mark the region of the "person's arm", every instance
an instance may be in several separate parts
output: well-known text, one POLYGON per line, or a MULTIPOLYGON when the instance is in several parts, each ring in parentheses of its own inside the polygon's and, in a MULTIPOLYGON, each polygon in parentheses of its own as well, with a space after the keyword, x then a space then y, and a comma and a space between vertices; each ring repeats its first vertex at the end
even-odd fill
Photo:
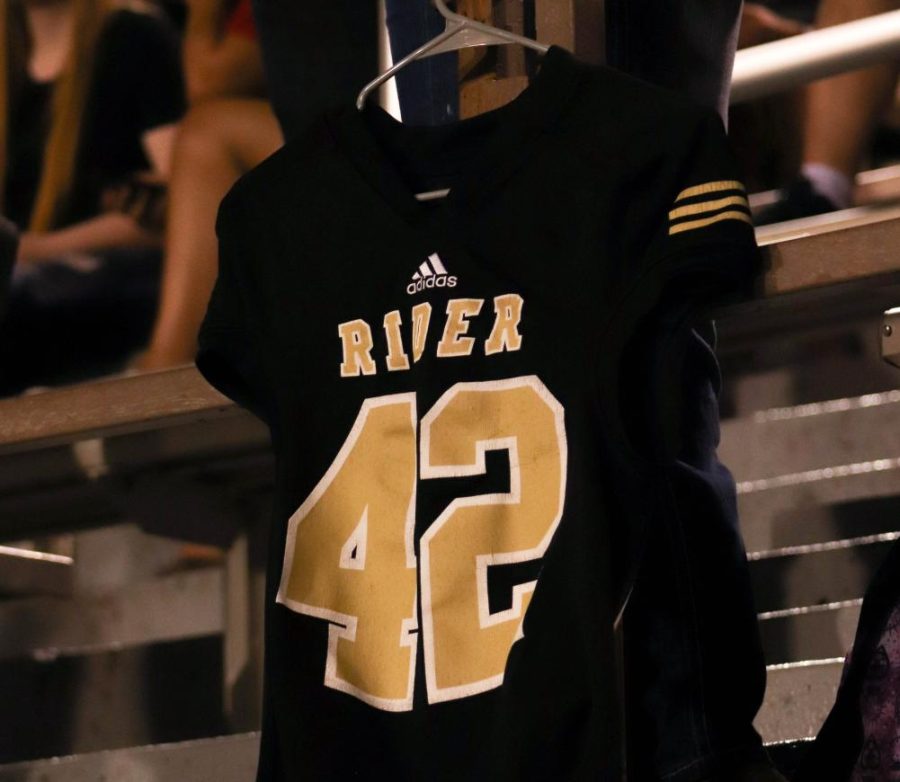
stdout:
POLYGON ((17 257, 17 263, 37 263, 52 260, 64 260, 68 257, 89 255, 107 250, 129 247, 159 247, 162 240, 157 233, 141 227, 131 215, 115 212, 108 212, 59 230, 42 233, 28 232, 21 235, 17 257))
POLYGON ((145 132, 141 139, 143 148, 151 167, 151 172, 164 181, 168 181, 171 170, 172 155, 175 141, 179 127, 179 123, 167 123, 167 124, 155 127, 145 132))
MULTIPOLYGON (((129 247, 156 247, 161 245, 161 237, 158 232, 143 227, 133 215, 122 212, 107 212, 62 229, 40 233, 28 232, 22 234, 17 256, 18 262, 29 263, 62 259, 73 256, 98 253, 107 250, 129 247)), ((149 178, 167 181, 171 165, 172 149, 178 125, 173 122, 147 131, 142 135, 142 143, 152 167, 147 173, 149 178)))
POLYGON ((257 41, 249 37, 232 33, 224 25, 222 0, 190 0, 188 7, 189 16, 183 47, 186 88, 189 102, 193 104, 210 98, 241 95, 260 96, 264 91, 264 76, 260 49, 257 41))
POLYGON ((58 259, 87 269, 93 261, 85 257, 115 249, 160 247, 163 239, 154 217, 158 184, 167 178, 178 121, 184 110, 182 75, 175 34, 155 14, 122 11, 114 17, 106 29, 98 59, 101 78, 93 87, 99 95, 133 116, 139 131, 138 140, 147 158, 147 170, 131 172, 124 182, 116 179, 108 182, 97 206, 98 214, 62 228, 41 233, 27 232, 22 235, 17 260, 24 265, 58 259))

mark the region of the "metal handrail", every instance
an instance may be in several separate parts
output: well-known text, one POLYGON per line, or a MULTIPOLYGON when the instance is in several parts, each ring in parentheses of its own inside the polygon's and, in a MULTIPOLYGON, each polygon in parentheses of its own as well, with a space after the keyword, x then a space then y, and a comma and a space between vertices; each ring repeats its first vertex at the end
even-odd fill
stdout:
POLYGON ((740 103, 818 79, 876 63, 900 55, 900 10, 897 10, 741 50, 736 54, 731 87, 731 104, 740 103))

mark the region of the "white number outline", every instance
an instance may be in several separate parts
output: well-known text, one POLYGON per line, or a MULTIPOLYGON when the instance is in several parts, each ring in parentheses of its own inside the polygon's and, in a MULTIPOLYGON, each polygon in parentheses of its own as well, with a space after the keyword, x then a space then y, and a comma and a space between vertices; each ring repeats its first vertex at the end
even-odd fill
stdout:
POLYGON ((431 425, 458 394, 467 391, 500 391, 528 386, 547 404, 554 416, 560 463, 560 480, 559 503, 554 519, 539 544, 531 549, 501 554, 484 554, 476 557, 476 569, 479 621, 482 628, 517 619, 521 620, 513 642, 522 639, 523 597, 535 589, 537 580, 514 585, 511 608, 492 614, 489 609, 487 572, 489 566, 524 562, 542 557, 548 548, 562 517, 566 496, 567 474, 567 440, 564 422, 564 408, 536 375, 528 375, 503 380, 456 383, 444 393, 420 421, 420 479, 474 476, 486 474, 485 453, 489 450, 508 450, 510 470, 510 492, 456 497, 420 537, 420 577, 423 645, 427 696, 430 704, 468 697, 499 687, 503 683, 504 673, 468 684, 442 688, 437 685, 435 658, 430 569, 430 541, 459 508, 495 504, 518 504, 522 501, 517 436, 475 441, 475 462, 468 465, 435 466, 430 463, 431 425))
MULTIPOLYGON (((369 413, 374 408, 405 403, 409 408, 412 430, 415 436, 417 424, 416 394, 412 392, 365 399, 361 406, 354 424, 332 464, 303 503, 290 517, 286 539, 282 575, 275 601, 298 613, 328 621, 328 642, 324 681, 325 686, 347 693, 379 709, 396 712, 412 710, 416 668, 418 623, 417 615, 418 589, 414 594, 411 617, 402 620, 399 646, 410 647, 409 681, 406 698, 401 699, 380 698, 364 691, 337 675, 337 649, 340 639, 355 642, 358 617, 302 603, 289 598, 285 591, 290 581, 297 528, 325 493, 355 447, 358 439, 365 427, 369 413)), ((407 569, 416 569, 416 559, 414 543, 416 496, 418 477, 414 466, 413 484, 404 529, 407 569)), ((366 505, 364 516, 369 512, 366 505)))

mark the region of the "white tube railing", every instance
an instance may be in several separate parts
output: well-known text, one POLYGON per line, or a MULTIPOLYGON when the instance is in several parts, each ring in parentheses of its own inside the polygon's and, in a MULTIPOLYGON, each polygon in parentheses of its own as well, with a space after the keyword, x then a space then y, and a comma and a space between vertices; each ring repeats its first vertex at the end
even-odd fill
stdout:
POLYGON ((740 103, 818 79, 900 56, 900 10, 898 10, 741 50, 736 54, 731 87, 731 103, 740 103))

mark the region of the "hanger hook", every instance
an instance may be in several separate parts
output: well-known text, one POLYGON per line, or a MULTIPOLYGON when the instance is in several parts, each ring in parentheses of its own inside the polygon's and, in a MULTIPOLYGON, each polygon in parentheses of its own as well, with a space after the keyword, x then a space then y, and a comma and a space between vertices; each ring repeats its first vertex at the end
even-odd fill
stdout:
POLYGON ((468 17, 463 16, 450 10, 445 1, 446 0, 432 0, 433 5, 442 17, 449 22, 460 22, 469 21, 468 17))
POLYGON ((433 4, 437 10, 442 16, 446 16, 451 13, 449 9, 444 0, 433 0, 433 4))

